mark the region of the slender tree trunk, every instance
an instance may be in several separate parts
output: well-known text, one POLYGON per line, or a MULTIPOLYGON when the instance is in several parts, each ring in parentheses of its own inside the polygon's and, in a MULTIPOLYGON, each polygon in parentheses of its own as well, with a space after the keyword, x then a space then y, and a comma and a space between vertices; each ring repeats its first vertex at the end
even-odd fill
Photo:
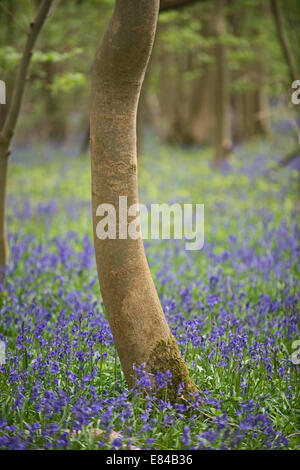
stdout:
POLYGON ((254 64, 253 76, 256 77, 257 88, 250 93, 250 99, 252 99, 252 112, 253 132, 253 136, 259 136, 257 135, 266 136, 269 132, 270 128, 269 123, 269 117, 270 113, 268 103, 268 98, 266 94, 266 80, 264 66, 263 62, 258 62, 254 64))
MULTIPOLYGON (((6 222, 6 202, 7 182, 8 160, 7 158, 0 158, 0 269, 6 265, 8 257, 8 248, 6 222)), ((1 143, 0 145, 0 154, 1 152, 1 143)))
POLYGON ((288 67, 290 78, 292 82, 298 79, 297 75, 297 71, 294 62, 293 58, 288 42, 285 32, 282 18, 279 6, 278 0, 271 0, 271 7, 276 27, 283 54, 285 58, 288 67))
MULTIPOLYGON (((174 75, 174 71, 171 71, 171 61, 174 60, 172 54, 167 52, 163 43, 160 48, 159 59, 159 84, 158 91, 161 122, 160 129, 162 129, 163 140, 171 143, 178 142, 177 129, 175 129, 174 116, 174 100, 178 99, 177 90, 175 95, 174 90, 174 83, 175 79, 174 75)), ((166 26, 160 25, 161 31, 166 26)))
POLYGON ((9 158, 11 142, 13 137, 21 106, 29 66, 35 44, 53 1, 54 0, 43 0, 35 18, 30 24, 27 40, 24 49, 20 65, 17 73, 7 114, 0 135, 0 181, 1 185, 0 190, 0 263, 0 270, 7 264, 8 258, 8 249, 6 227, 6 202, 7 180, 8 158, 9 158))
MULTIPOLYGON (((211 144, 214 138, 215 124, 215 94, 216 72, 215 64, 212 62, 203 64, 201 68, 201 76, 196 79, 192 84, 191 105, 190 111, 191 119, 191 130, 195 143, 206 144, 211 144)), ((203 24, 202 12, 198 18, 202 25, 202 29, 201 34, 207 39, 211 39, 214 34, 214 8, 211 8, 208 21, 207 19, 203 24)), ((206 48, 202 47, 199 53, 212 54, 211 46, 206 48)))
POLYGON ((215 0, 215 34, 217 42, 215 47, 216 69, 216 82, 215 97, 216 111, 215 144, 215 161, 218 165, 227 156, 231 148, 230 127, 230 101, 228 77, 227 56, 226 46, 222 41, 221 36, 226 33, 225 6, 225 0, 215 0))
MULTIPOLYGON (((288 40, 286 35, 282 18, 282 13, 280 12, 280 8, 278 0, 271 0, 271 7, 277 31, 278 36, 289 73, 290 78, 292 82, 293 82, 299 79, 299 77, 297 73, 297 69, 295 65, 293 55, 289 46, 288 40)), ((287 164, 294 159, 293 155, 299 153, 299 134, 297 128, 298 140, 297 145, 295 149, 289 154, 282 158, 282 162, 287 162, 287 164)), ((280 163, 280 167, 285 166, 285 164, 280 163)))
POLYGON ((262 62, 256 62, 252 64, 252 69, 249 69, 249 77, 251 77, 252 82, 256 85, 254 89, 244 90, 241 96, 242 104, 242 114, 239 118, 241 127, 240 140, 247 140, 259 135, 266 135, 270 132, 269 119, 269 113, 268 98, 265 89, 265 76, 262 67, 263 66, 262 62))
POLYGON ((44 95, 43 97, 45 105, 45 114, 46 118, 47 128, 46 138, 49 140, 58 144, 64 142, 66 135, 66 119, 61 114, 58 100, 53 95, 51 88, 56 72, 54 63, 50 61, 43 64, 44 78, 45 87, 44 88, 44 95))
POLYGON ((195 386, 189 377, 186 365, 182 359, 178 346, 168 326, 158 296, 153 283, 145 254, 142 239, 120 239, 117 232, 117 239, 99 239, 96 234, 96 227, 99 219, 96 215, 96 210, 102 203, 108 203, 114 206, 119 221, 119 196, 128 196, 128 207, 138 202, 136 142, 136 118, 138 101, 145 72, 153 44, 159 8, 159 0, 116 0, 113 16, 95 58, 92 82, 91 139, 92 202, 95 252, 101 291, 109 322, 125 377, 129 385, 133 384, 133 364, 146 363, 147 372, 153 373, 169 369, 172 374, 173 386, 167 391, 171 400, 177 399, 176 391, 180 382, 185 382, 185 394, 195 391, 195 386))
POLYGON ((216 79, 214 67, 210 64, 206 64, 202 76, 195 82, 193 92, 193 99, 191 103, 191 129, 194 140, 197 143, 204 144, 211 144, 214 138, 215 122, 215 88, 214 84, 216 79))
POLYGON ((171 144, 182 144, 189 145, 195 142, 192 134, 191 109, 191 85, 184 78, 185 73, 190 69, 190 65, 187 60, 175 52, 171 54, 168 50, 163 48, 159 57, 161 71, 159 89, 159 101, 161 113, 163 120, 163 129, 166 141, 171 144))
MULTIPOLYGON (((6 45, 13 46, 15 41, 15 23, 12 19, 12 15, 16 15, 16 7, 15 0, 7 0, 5 7, 5 10, 0 7, 0 30, 4 30, 6 34, 3 34, 3 41, 2 45, 6 45)), ((0 107, 0 132, 2 128, 6 117, 11 95, 11 81, 12 73, 7 73, 0 77, 5 81, 6 85, 6 104, 2 104, 0 107)))
MULTIPOLYGON (((231 102, 232 100, 233 120, 232 126, 233 128, 233 138, 234 142, 240 142, 245 139, 244 118, 244 100, 245 90, 240 90, 232 93, 231 102)), ((229 0, 228 4, 230 8, 230 13, 228 16, 228 23, 231 29, 232 34, 237 38, 243 37, 244 33, 245 19, 246 9, 240 5, 236 5, 234 0, 229 0)), ((240 70, 234 70, 232 73, 232 80, 237 82, 241 79, 242 71, 240 70)), ((243 67, 243 74, 245 74, 245 71, 243 67)))

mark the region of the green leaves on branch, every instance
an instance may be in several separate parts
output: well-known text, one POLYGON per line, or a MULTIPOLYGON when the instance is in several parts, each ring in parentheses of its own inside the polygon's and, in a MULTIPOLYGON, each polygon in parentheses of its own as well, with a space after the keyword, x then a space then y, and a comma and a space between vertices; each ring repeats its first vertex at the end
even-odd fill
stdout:
POLYGON ((72 58, 82 53, 83 51, 81 48, 77 47, 70 51, 61 53, 56 51, 49 51, 45 52, 41 51, 36 51, 33 56, 33 62, 34 64, 45 63, 60 63, 72 58))
MULTIPOLYGON (((70 51, 61 53, 56 51, 35 51, 32 58, 32 62, 33 66, 41 64, 50 63, 62 63, 79 55, 84 51, 78 46, 70 51)), ((21 54, 15 47, 11 46, 4 46, 0 48, 0 61, 1 65, 0 69, 0 73, 7 73, 13 71, 18 65, 21 58, 21 54)))
POLYGON ((81 87, 85 85, 87 80, 85 75, 81 73, 77 72, 78 73, 73 73, 69 72, 61 75, 56 75, 52 83, 48 85, 48 89, 50 89, 53 95, 57 95, 61 92, 67 93, 72 91, 76 88, 81 87))
POLYGON ((0 72, 1 74, 10 72, 12 70, 18 65, 21 57, 21 55, 14 47, 10 46, 2 46, 4 47, 0 47, 0 72))

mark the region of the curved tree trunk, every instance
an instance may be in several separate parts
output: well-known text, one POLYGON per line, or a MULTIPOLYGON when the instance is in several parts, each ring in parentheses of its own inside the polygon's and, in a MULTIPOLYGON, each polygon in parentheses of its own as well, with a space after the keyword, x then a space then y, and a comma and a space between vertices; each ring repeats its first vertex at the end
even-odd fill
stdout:
POLYGON ((109 203, 115 207, 118 221, 119 213, 119 196, 127 196, 129 206, 138 202, 136 143, 136 122, 137 106, 142 83, 154 40, 159 4, 159 0, 116 0, 113 16, 95 58, 92 81, 91 144, 92 188, 92 202, 95 252, 101 291, 109 322, 125 377, 129 385, 133 385, 133 364, 146 363, 147 372, 165 371, 169 369, 172 374, 173 385, 169 392, 169 398, 176 401, 178 384, 183 381, 186 386, 186 395, 195 389, 174 338, 168 326, 153 283, 144 250, 142 239, 120 239, 118 236, 119 228, 117 224, 117 239, 99 239, 96 234, 96 226, 100 219, 96 215, 96 210, 100 204, 109 203))
POLYGON ((43 0, 35 18, 30 24, 27 40, 24 49, 20 65, 17 73, 7 114, 0 135, 0 270, 7 264, 8 258, 8 248, 6 226, 6 203, 7 181, 8 160, 10 152, 10 148, 16 125, 19 115, 27 77, 28 69, 30 64, 33 51, 36 41, 52 4, 54 0, 43 0))

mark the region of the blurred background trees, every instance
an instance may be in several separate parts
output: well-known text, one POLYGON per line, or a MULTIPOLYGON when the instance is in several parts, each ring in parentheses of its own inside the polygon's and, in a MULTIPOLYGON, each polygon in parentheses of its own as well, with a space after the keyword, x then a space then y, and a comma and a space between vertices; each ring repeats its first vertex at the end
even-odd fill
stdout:
MULTIPOLYGON (((217 162, 230 158, 234 145, 256 137, 272 133, 272 122, 284 114, 295 122, 295 108, 290 105, 291 78, 272 9, 272 1, 262 0, 203 0, 191 2, 165 1, 159 19, 158 32, 152 59, 143 88, 139 108, 138 122, 139 152, 140 156, 155 139, 174 145, 194 146, 211 145, 217 162), (181 3, 188 3, 184 8, 167 8, 181 3)), ((65 0, 59 1, 51 19, 47 24, 33 58, 33 65, 15 145, 30 145, 34 142, 49 141, 55 145, 68 145, 77 153, 86 153, 89 141, 90 78, 94 52, 93 45, 99 41, 110 18, 114 0, 65 0)), ((7 103, 9 103, 12 83, 24 41, 24 31, 39 2, 24 0, 1 0, 0 5, 0 78, 7 83, 7 103)), ((290 55, 299 78, 300 4, 294 0, 278 1, 281 23, 290 55)), ((4 119, 7 106, 1 105, 0 127, 4 119)))

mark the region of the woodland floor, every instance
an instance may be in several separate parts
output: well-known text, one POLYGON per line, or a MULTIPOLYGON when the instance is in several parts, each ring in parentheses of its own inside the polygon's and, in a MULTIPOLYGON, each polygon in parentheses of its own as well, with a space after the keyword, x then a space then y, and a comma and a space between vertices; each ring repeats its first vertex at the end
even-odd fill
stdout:
MULTIPOLYGON (((167 449, 277 449, 300 448, 300 406, 299 367, 292 363, 293 342, 299 339, 299 172, 290 168, 274 170, 276 163, 288 150, 289 140, 280 145, 260 142, 236 149, 230 162, 222 171, 212 171, 209 151, 162 148, 153 144, 139 162, 140 202, 147 204, 155 202, 205 203, 205 244, 201 251, 184 251, 184 241, 146 241, 145 245, 152 274, 168 321, 201 394, 188 412, 183 405, 175 406, 151 396, 144 397, 145 376, 140 370, 137 388, 130 391, 126 388, 99 293, 91 232, 90 183, 90 164, 88 156, 75 158, 61 151, 42 148, 18 151, 10 167, 8 224, 11 255, 6 284, 0 287, 0 334, 6 345, 7 358, 0 375, 0 448, 19 449, 45 449, 64 448, 79 449, 144 448, 167 449)), ((169 377, 160 377, 156 387, 167 388, 169 377)))

